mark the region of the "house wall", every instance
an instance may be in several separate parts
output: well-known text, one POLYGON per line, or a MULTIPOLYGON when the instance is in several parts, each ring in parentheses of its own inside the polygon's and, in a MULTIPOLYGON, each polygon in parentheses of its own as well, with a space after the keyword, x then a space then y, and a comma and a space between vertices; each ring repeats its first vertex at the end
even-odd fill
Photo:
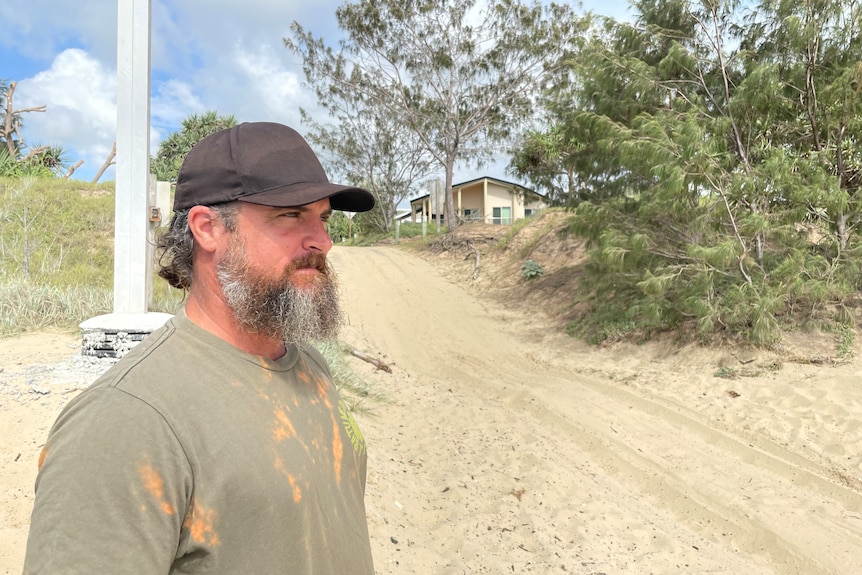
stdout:
POLYGON ((459 213, 462 217, 466 217, 466 211, 471 210, 471 219, 481 219, 483 212, 483 197, 482 186, 473 186, 459 188, 453 189, 453 200, 457 211, 458 207, 458 200, 459 196, 458 191, 460 188, 460 199, 461 203, 459 213))
POLYGON ((494 214, 494 208, 501 208, 502 215, 502 208, 509 208, 510 216, 500 223, 508 224, 513 223, 513 221, 524 217, 524 209, 519 197, 507 188, 501 185, 492 182, 488 182, 487 189, 486 204, 484 209, 486 222, 493 223, 500 219, 500 215, 495 221, 494 214))
MULTIPOLYGON (((486 223, 512 223, 517 220, 525 217, 525 208, 535 211, 548 207, 540 197, 525 204, 520 195, 512 192, 508 186, 489 180, 480 180, 467 185, 453 188, 453 205, 462 218, 467 210, 472 211, 477 219, 486 223), (509 217, 503 221, 502 210, 495 219, 494 215, 494 208, 509 208, 509 217)), ((414 207, 413 221, 421 220, 422 205, 420 201, 415 201, 410 204, 414 207)), ((430 212, 434 206, 428 206, 430 212)))
POLYGON ((537 211, 545 209, 548 207, 548 204, 540 198, 537 197, 535 200, 527 202, 523 208, 531 210, 531 213, 535 213, 537 211))

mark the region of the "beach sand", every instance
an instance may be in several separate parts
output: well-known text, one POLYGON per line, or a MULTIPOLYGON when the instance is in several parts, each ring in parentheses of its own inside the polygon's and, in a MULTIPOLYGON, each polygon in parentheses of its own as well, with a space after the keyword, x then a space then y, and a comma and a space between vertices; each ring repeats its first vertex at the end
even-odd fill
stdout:
MULTIPOLYGON (((331 259, 340 279, 347 319, 342 341, 390 366, 391 374, 353 356, 347 359, 360 376, 385 391, 390 401, 357 418, 369 447, 369 469, 366 502, 377 573, 386 574, 564 573, 569 574, 862 574, 862 364, 855 354, 836 364, 809 341, 788 339, 778 351, 704 347, 691 343, 619 344, 597 348, 566 336, 545 310, 527 300, 505 302, 468 287, 449 269, 395 247, 334 248, 331 259)), ((39 451, 49 428, 64 404, 95 378, 108 362, 82 360, 78 334, 36 333, 0 341, 0 573, 21 573, 39 451)))

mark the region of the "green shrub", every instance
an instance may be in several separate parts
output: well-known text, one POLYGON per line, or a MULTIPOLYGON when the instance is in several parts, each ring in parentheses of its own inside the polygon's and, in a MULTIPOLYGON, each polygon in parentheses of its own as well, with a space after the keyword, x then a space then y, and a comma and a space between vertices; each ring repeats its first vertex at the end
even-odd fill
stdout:
POLYGON ((521 266, 521 274, 525 279, 530 280, 540 277, 544 274, 544 269, 539 263, 531 259, 527 259, 521 266))

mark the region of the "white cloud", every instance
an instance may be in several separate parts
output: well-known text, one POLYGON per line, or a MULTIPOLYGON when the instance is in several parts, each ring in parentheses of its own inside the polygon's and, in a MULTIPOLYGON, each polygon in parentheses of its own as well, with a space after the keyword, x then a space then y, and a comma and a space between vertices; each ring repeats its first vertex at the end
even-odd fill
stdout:
MULTIPOLYGON (((313 93, 302 86, 304 78, 300 63, 282 43, 289 34, 293 20, 334 48, 340 35, 334 12, 345 0, 316 0, 312 2, 266 0, 151 0, 152 15, 151 48, 152 57, 151 150, 191 114, 214 110, 221 114, 233 114, 241 121, 264 120, 280 121, 300 129, 298 108, 304 107, 323 121, 313 93)), ((14 101, 18 106, 47 104, 47 113, 26 114, 24 132, 30 142, 57 145, 67 150, 72 162, 82 159, 87 163, 75 175, 88 180, 102 164, 113 144, 116 128, 116 76, 117 0, 0 0, 0 50, 6 72, 19 82, 14 101)), ((584 0, 584 8, 599 8, 601 12, 624 11, 624 0, 584 0)), ((472 21, 489 0, 480 0, 467 19, 472 21)))
POLYGON ((273 119, 296 126, 299 121, 299 107, 312 107, 317 103, 302 87, 301 78, 285 68, 286 49, 282 47, 282 52, 277 52, 269 45, 259 45, 250 49, 239 42, 233 54, 240 91, 237 95, 241 100, 239 115, 244 119, 255 120, 273 119))
POLYGON ((62 147, 70 154, 69 161, 74 164, 81 158, 94 172, 103 163, 113 144, 116 131, 116 76, 114 70, 107 68, 81 49, 68 49, 57 55, 48 69, 20 82, 15 93, 15 108, 47 105, 47 112, 26 114, 24 118, 24 134, 30 145, 42 144, 62 147))
POLYGON ((59 51, 69 46, 85 47, 89 53, 100 59, 116 57, 116 44, 117 0, 88 0, 84 1, 62 0, 0 0, 0 43, 15 46, 30 58, 47 61, 59 51))
POLYGON ((151 138, 151 145, 154 155, 160 141, 179 128, 183 119, 193 114, 199 114, 207 111, 205 106, 199 97, 194 92, 194 87, 187 82, 175 79, 168 80, 151 86, 151 124, 153 131, 151 138))

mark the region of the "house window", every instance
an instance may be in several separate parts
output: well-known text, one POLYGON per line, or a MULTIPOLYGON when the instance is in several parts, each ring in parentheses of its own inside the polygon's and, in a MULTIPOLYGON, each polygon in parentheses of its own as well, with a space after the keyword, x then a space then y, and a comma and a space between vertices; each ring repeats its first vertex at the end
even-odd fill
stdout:
POLYGON ((525 217, 530 217, 532 214, 533 216, 534 211, 535 210, 531 209, 526 208, 525 211, 525 217))
POLYGON ((511 207, 505 206, 507 207, 494 207, 492 214, 492 223, 496 225, 507 225, 511 223, 511 207))
POLYGON ((468 208, 463 210, 463 216, 465 221, 477 221, 479 218, 479 209, 472 209, 468 208))

